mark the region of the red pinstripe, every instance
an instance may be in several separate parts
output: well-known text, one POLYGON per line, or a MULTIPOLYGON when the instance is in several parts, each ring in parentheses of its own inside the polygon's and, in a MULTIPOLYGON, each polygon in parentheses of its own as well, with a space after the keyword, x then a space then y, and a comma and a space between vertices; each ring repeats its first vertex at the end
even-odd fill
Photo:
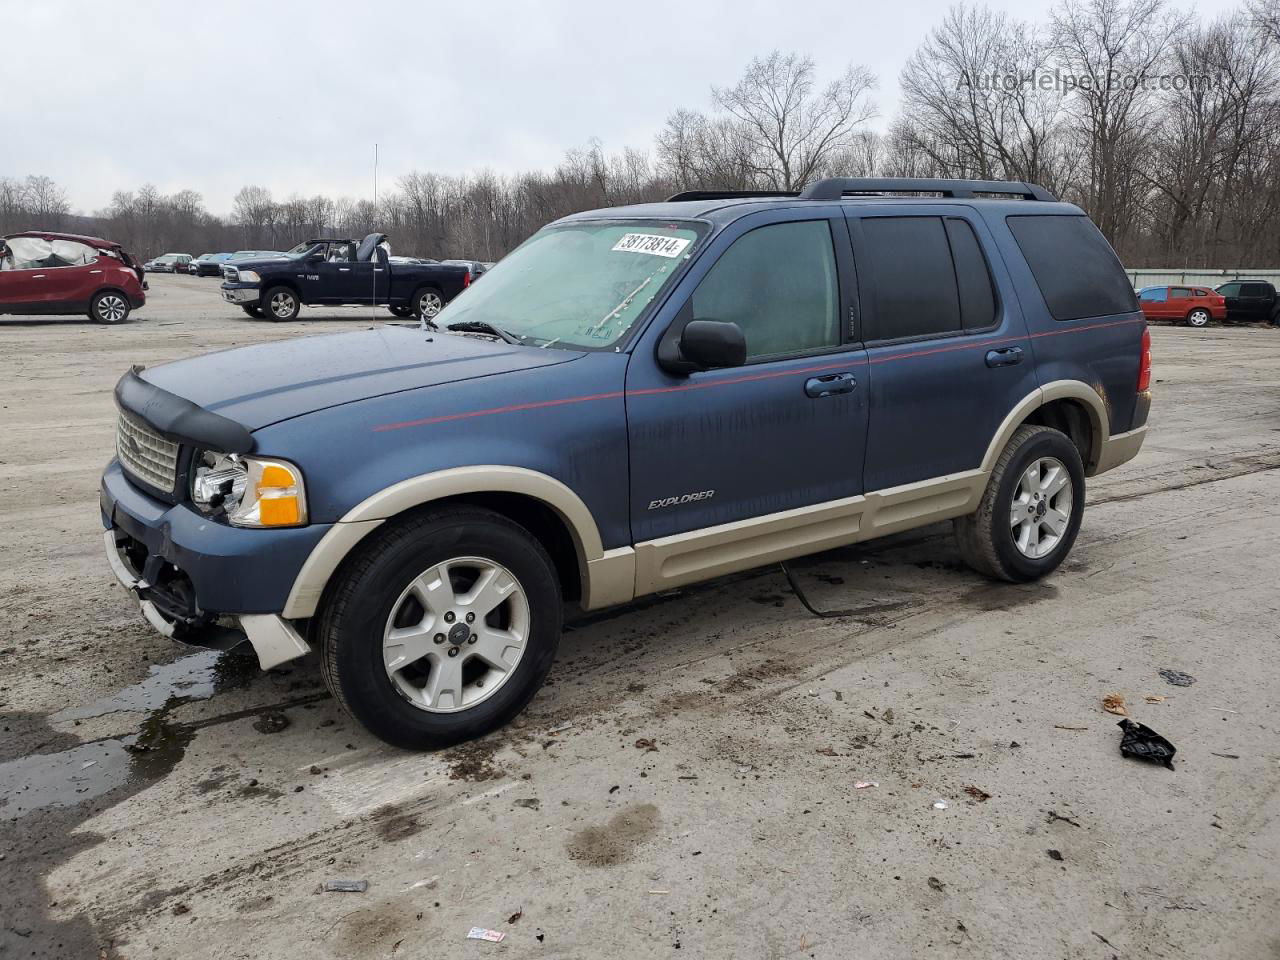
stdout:
MULTIPOLYGON (((849 365, 848 358, 839 362, 665 387, 646 388, 628 391, 616 391, 551 400, 530 402, 425 418, 376 426, 373 432, 381 432, 453 421, 488 415, 517 412, 594 401, 689 391, 840 369, 849 365)), ((970 340, 902 353, 868 357, 869 365, 968 349, 974 349, 1024 340, 1090 331, 1146 322, 1146 317, 1038 332, 1018 336, 970 340)))

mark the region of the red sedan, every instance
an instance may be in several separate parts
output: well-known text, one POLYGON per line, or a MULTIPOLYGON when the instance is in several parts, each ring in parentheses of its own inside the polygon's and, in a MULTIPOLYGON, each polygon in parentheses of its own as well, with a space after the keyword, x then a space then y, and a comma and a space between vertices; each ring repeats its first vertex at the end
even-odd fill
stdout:
POLYGON ((1225 321, 1227 317, 1226 301, 1223 296, 1205 287, 1187 286, 1157 286, 1143 288, 1138 292, 1141 310, 1148 320, 1184 321, 1192 327, 1204 327, 1211 320, 1225 321))
POLYGON ((94 321, 111 324, 124 322, 132 310, 145 304, 145 285, 141 269, 119 244, 98 238, 60 233, 29 231, 0 238, 0 314, 68 314, 87 313, 94 321))

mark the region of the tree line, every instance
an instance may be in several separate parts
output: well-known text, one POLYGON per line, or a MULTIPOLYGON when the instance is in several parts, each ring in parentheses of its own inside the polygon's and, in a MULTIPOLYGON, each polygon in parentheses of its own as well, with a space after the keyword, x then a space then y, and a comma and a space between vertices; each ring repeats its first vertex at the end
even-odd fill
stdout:
POLYGON ((1130 266, 1267 267, 1280 263, 1280 0, 1254 0, 1229 16, 1207 21, 1179 12, 1162 0, 1067 0, 1039 24, 979 5, 955 5, 925 39, 900 72, 900 110, 882 129, 874 128, 876 76, 854 63, 823 83, 811 58, 779 51, 753 60, 733 86, 712 88, 706 109, 675 109, 649 148, 606 152, 598 142, 568 152, 555 169, 504 175, 486 171, 460 177, 412 171, 376 200, 293 195, 278 199, 260 185, 242 187, 228 216, 212 215, 196 190, 163 194, 152 185, 115 193, 106 207, 90 216, 73 214, 64 191, 46 176, 0 177, 0 233, 26 228, 73 229, 110 236, 138 254, 286 248, 309 236, 360 236, 378 229, 392 234, 396 253, 496 260, 545 223, 578 210, 657 200, 686 189, 796 190, 822 176, 901 176, 1023 180, 1038 183, 1087 211, 1130 266))

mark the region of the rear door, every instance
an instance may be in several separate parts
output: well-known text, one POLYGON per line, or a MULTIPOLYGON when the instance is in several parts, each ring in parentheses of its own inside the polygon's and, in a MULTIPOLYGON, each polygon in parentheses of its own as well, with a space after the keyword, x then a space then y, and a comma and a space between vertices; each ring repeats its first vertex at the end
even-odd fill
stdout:
POLYGON ((861 492, 867 412, 866 356, 849 319, 856 287, 846 227, 838 208, 815 206, 767 211, 741 218, 716 237, 674 293, 667 312, 653 327, 658 335, 695 318, 733 321, 744 331, 749 356, 744 366, 672 376, 657 365, 652 341, 639 345, 628 368, 626 401, 631 455, 631 523, 636 543, 853 496, 861 492))
POLYGON ((1268 284, 1257 282, 1244 282, 1241 286, 1241 290, 1239 298, 1242 319, 1252 322, 1263 321, 1267 319, 1272 302, 1272 294, 1268 284))
POLYGON ((1167 319, 1178 320, 1184 320, 1193 307, 1192 300, 1193 295, 1191 288, 1181 287, 1170 287, 1167 311, 1166 315, 1167 319))
POLYGON ((1006 276, 992 266, 1000 264, 988 226, 969 206, 913 205, 908 215, 900 206, 850 207, 847 212, 854 244, 867 355, 870 406, 864 478, 866 491, 884 490, 978 468, 995 433, 1012 408, 1038 386, 1023 314, 1006 276))

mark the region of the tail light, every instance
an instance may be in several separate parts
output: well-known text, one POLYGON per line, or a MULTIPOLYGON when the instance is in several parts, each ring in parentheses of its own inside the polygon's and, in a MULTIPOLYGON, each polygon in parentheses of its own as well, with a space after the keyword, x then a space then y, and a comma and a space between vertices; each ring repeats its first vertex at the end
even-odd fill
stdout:
POLYGON ((472 279, 471 275, 471 271, 468 269, 464 275, 464 281, 463 285, 464 289, 470 285, 472 279))
POLYGON ((1149 390, 1151 381, 1152 359, 1151 354, 1151 338, 1149 329, 1144 328, 1142 336, 1140 369, 1137 386, 1137 391, 1140 393, 1149 390))

